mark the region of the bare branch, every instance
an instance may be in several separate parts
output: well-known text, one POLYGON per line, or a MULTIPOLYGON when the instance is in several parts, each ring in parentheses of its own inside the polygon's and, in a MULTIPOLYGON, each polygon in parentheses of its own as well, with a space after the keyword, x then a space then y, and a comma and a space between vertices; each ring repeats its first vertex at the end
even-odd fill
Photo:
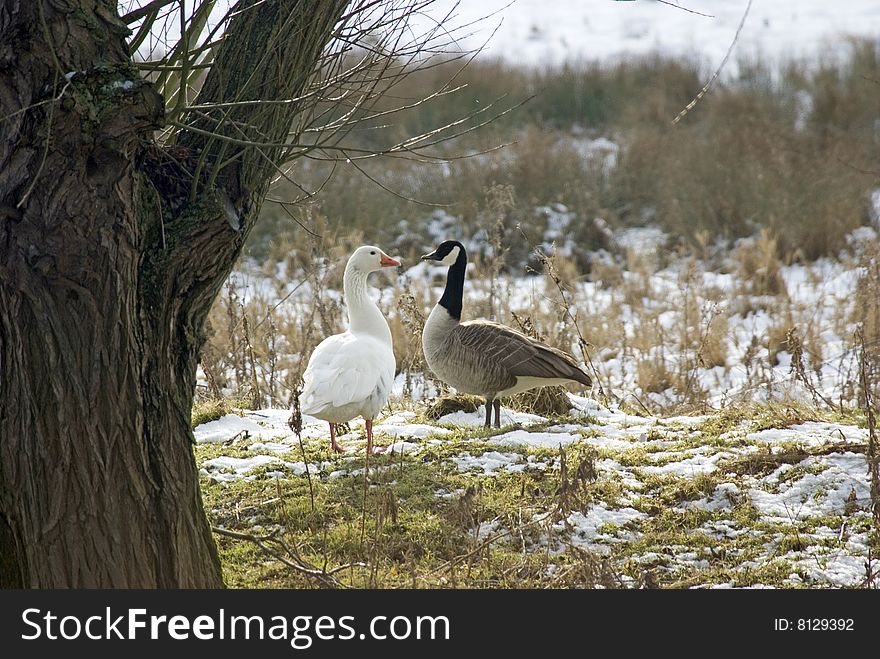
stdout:
POLYGON ((296 550, 286 543, 274 533, 261 536, 233 531, 218 527, 212 527, 212 531, 217 535, 250 542, 254 544, 263 551, 293 570, 317 581, 327 588, 349 588, 345 584, 341 583, 334 575, 342 571, 355 567, 365 567, 364 563, 352 563, 340 565, 331 570, 322 570, 308 563, 296 550), (277 545, 283 552, 275 548, 271 544, 277 545))
POLYGON ((677 125, 697 104, 707 93, 725 66, 738 40, 751 8, 753 0, 749 0, 748 4, 744 12, 733 39, 723 59, 708 82, 704 86, 693 100, 676 116, 672 122, 673 125, 677 125))
POLYGON ((666 0, 656 0, 658 3, 670 6, 683 11, 705 17, 710 18, 714 18, 714 16, 691 9, 666 0))
POLYGON ((126 24, 130 24, 157 12, 164 7, 178 1, 179 0, 153 0, 153 1, 138 9, 133 10, 121 17, 126 24))

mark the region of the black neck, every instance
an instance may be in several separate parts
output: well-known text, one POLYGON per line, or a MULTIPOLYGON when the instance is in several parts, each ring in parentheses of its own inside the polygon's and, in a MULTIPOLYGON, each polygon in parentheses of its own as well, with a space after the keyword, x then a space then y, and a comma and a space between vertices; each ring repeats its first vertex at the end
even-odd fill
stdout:
POLYGON ((462 248, 455 263, 449 268, 448 273, 446 286, 443 294, 438 303, 444 307, 453 318, 460 321, 461 317, 463 293, 467 259, 465 252, 462 248))

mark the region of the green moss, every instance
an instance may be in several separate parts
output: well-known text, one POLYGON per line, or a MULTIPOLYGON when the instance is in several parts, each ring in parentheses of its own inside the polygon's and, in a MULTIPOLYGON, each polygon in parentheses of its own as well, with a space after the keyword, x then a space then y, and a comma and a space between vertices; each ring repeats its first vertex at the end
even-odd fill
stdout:
MULTIPOLYGON (((840 529, 846 520, 848 535, 872 532, 871 516, 863 511, 786 521, 763 517, 747 496, 735 497, 728 507, 713 512, 684 505, 712 495, 721 483, 733 483, 743 491, 755 486, 751 469, 730 469, 722 462, 718 471, 692 477, 644 472, 644 467, 684 459, 694 437, 681 437, 683 430, 660 423, 651 430, 651 440, 672 442, 661 451, 636 441, 627 449, 592 448, 589 441, 601 428, 582 428, 583 440, 564 447, 565 461, 557 447, 500 446, 491 439, 506 429, 455 428, 435 444, 421 439, 418 453, 371 456, 369 475, 363 473, 363 456, 336 456, 322 437, 303 440, 308 462, 324 465, 308 477, 273 464, 251 472, 252 479, 222 483, 203 479, 203 494, 212 523, 247 533, 274 533, 311 565, 329 567, 352 564, 337 575, 341 582, 354 587, 456 587, 475 588, 617 587, 648 583, 662 587, 690 587, 716 584, 788 586, 796 561, 840 549, 838 536, 820 528, 840 529), (605 557, 581 548, 562 521, 575 511, 588 515, 596 504, 611 510, 630 506, 645 515, 621 525, 605 522, 597 531, 618 540, 601 542, 605 557), (479 469, 462 473, 450 458, 466 453, 478 457, 489 450, 518 454, 521 466, 530 458, 546 466, 514 472, 502 469, 489 477, 479 469), (626 474, 598 467, 604 457, 628 466, 642 484, 637 487, 625 482, 626 474), (268 475, 272 470, 286 473, 281 480, 268 475)), ((248 542, 218 537, 227 583, 237 587, 316 587, 315 581, 287 568, 248 542)), ((825 449, 792 445, 771 456, 773 469, 790 459, 795 466, 779 475, 782 483, 823 470, 822 464, 801 465, 802 457, 825 449)), ((251 456, 246 440, 229 445, 215 444, 195 446, 197 463, 220 455, 251 456)), ((709 450, 727 450, 746 443, 740 433, 730 433, 731 419, 712 427, 724 432, 707 438, 709 450)), ((301 459, 297 446, 284 460, 301 459)))
POLYGON ((232 411, 228 401, 222 399, 218 400, 198 401, 194 402, 191 415, 191 427, 194 429, 199 425, 221 418, 232 411))

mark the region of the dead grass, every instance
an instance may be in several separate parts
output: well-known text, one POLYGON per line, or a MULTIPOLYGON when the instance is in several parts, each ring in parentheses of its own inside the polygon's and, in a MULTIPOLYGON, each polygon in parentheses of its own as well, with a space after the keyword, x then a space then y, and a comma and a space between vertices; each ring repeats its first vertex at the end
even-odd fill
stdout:
POLYGON ((191 418, 191 425, 193 429, 199 425, 218 419, 228 414, 234 409, 227 399, 220 398, 220 399, 213 398, 205 400, 196 400, 193 406, 191 418))
POLYGON ((463 394, 453 394, 440 397, 430 402, 425 410, 424 415, 427 419, 436 420, 445 415, 460 411, 469 413, 477 411, 485 402, 482 398, 475 396, 463 394))
MULTIPOLYGON (((410 266, 441 237, 475 238, 466 312, 470 318, 491 317, 512 326, 522 317, 549 343, 594 364, 588 367, 603 392, 639 409, 693 411, 758 396, 772 400, 787 397, 795 373, 781 380, 774 368, 790 350, 788 335, 797 328, 806 378, 821 388, 830 362, 836 365, 843 404, 859 395, 852 376, 854 353, 827 347, 828 332, 850 339, 853 323, 864 325, 868 347, 880 345, 880 281, 872 256, 852 252, 866 267, 851 312, 844 308, 826 324, 815 322, 815 310, 793 304, 782 273, 783 266, 837 251, 847 231, 868 219, 867 191, 876 183, 844 163, 880 169, 870 145, 880 87, 865 80, 879 78, 875 45, 854 42, 850 58, 809 71, 795 64, 771 72, 759 62, 743 64, 743 79, 723 85, 674 131, 667 124, 703 77, 696 65, 659 59, 610 67, 565 67, 536 75, 494 62, 477 63, 466 75, 468 103, 517 89, 540 91, 534 101, 489 129, 448 147, 472 152, 504 140, 510 147, 432 168, 401 160, 367 162, 368 173, 406 198, 393 196, 342 162, 319 195, 294 211, 298 222, 272 203, 247 248, 256 259, 231 278, 209 317, 201 366, 206 399, 234 395, 246 406, 287 405, 310 353, 321 339, 344 328, 344 310, 339 294, 345 258, 362 241, 378 244, 410 266), (656 249, 616 245, 612 230, 646 224, 667 229, 671 239, 656 249), (514 277, 545 270, 534 248, 545 251, 571 300, 563 301, 552 278, 537 280, 526 302, 512 290, 514 277), (710 379, 744 371, 743 383, 719 401, 709 397, 710 379), (735 294, 702 281, 703 269, 733 276, 735 294), (682 264, 674 292, 655 275, 671 264, 682 264), (607 144, 595 152, 592 137, 611 136, 616 145, 611 163, 607 144), (743 319, 769 317, 750 335, 742 334, 743 319), (572 219, 561 233, 550 228, 566 212, 572 219), (444 208, 425 207, 404 198, 445 204, 444 208)), ((439 282, 377 277, 380 306, 389 320, 399 372, 404 375, 404 400, 443 388, 440 382, 422 382, 421 328, 439 282)), ((322 162, 305 162, 296 179, 307 188, 322 185, 329 170, 322 162)), ((526 409, 555 410, 562 398, 544 390, 516 403, 526 409)), ((423 110, 426 125, 463 110, 441 100, 423 110)), ((418 112, 400 130, 402 136, 420 128, 418 112)), ((409 80, 414 96, 429 81, 409 80)))
POLYGON ((735 252, 735 257, 738 267, 738 281, 744 285, 743 293, 758 296, 787 297, 785 282, 781 274, 782 263, 779 257, 780 252, 777 240, 771 234, 769 229, 763 228, 757 237, 741 241, 735 252))
MULTIPOLYGON (((764 585, 782 587, 820 585, 802 559, 836 560, 844 553, 861 551, 845 543, 848 533, 869 537, 871 519, 865 501, 851 495, 839 510, 785 521, 757 510, 747 491, 756 487, 770 493, 826 468, 807 459, 866 451, 864 442, 831 442, 809 447, 787 444, 755 452, 737 428, 787 427, 807 419, 830 418, 817 409, 755 406, 722 411, 686 433, 681 422, 658 421, 646 438, 665 444, 647 451, 642 438, 630 437, 631 447, 594 447, 589 436, 562 449, 510 447, 534 467, 487 476, 481 469, 460 471, 448 459, 499 450, 479 429, 464 429, 420 442, 420 453, 374 455, 367 475, 358 457, 332 455, 322 439, 305 440, 306 458, 323 464, 308 476, 274 465, 252 472, 252 478, 224 482, 203 478, 203 496, 213 524, 224 529, 217 537, 227 584, 232 587, 477 588, 612 588, 764 585), (692 475, 650 472, 644 468, 682 460, 693 445, 732 455, 721 459, 715 472, 692 475), (631 521, 601 524, 584 537, 580 524, 581 515, 625 508, 636 512, 631 521), (718 499, 726 491, 722 509, 702 507, 698 502, 718 499), (622 480, 621 465, 638 479, 635 483, 622 480), (603 544, 601 556, 587 547, 603 544), (783 473, 777 469, 783 464, 794 465, 783 473), (829 528, 841 531, 839 536, 825 533, 829 528)), ((245 439, 230 446, 212 444, 195 446, 197 463, 222 455, 252 456, 245 439)), ((869 566, 864 587, 873 583, 869 566)))
MULTIPOLYGON (((532 73, 493 61, 475 61, 458 81, 469 86, 460 93, 435 99, 394 128, 402 139, 460 115, 468 109, 509 94, 513 103, 535 93, 533 100, 485 129, 437 148, 440 156, 479 152, 505 143, 504 148, 472 158, 456 159, 434 166, 403 160, 375 160, 362 163, 369 176, 400 195, 395 197, 347 163, 306 162, 294 175, 300 187, 321 191, 296 213, 300 221, 323 235, 329 226, 361 231, 413 258, 425 241, 424 229, 414 221, 432 210, 417 202, 445 205, 466 235, 491 226, 490 189, 506 185, 516 203, 505 216, 506 249, 518 249, 513 227, 519 222, 528 233, 539 218, 532 217, 532 208, 562 202, 580 217, 571 235, 584 248, 604 247, 606 238, 596 218, 613 227, 643 224, 647 215, 679 240, 699 250, 716 241, 750 237, 764 228, 778 259, 811 259, 840 250, 845 234, 867 220, 869 192, 880 162, 874 143, 874 121, 880 90, 876 43, 852 42, 849 58, 826 62, 813 71, 789 62, 773 72, 760 62, 740 62, 741 77, 718 87, 674 130, 669 122, 701 86, 705 74, 692 62, 656 58, 626 62, 613 66, 568 66, 532 73), (607 137, 618 143, 617 167, 608 167, 601 152, 591 151, 590 137, 607 137)), ((305 233, 279 206, 268 204, 250 246, 259 255, 282 233, 301 243, 305 233)), ((408 79, 398 95, 418 98, 450 72, 441 67, 408 79)), ((761 274, 766 255, 757 254, 758 261, 748 266, 760 274, 758 286, 772 292, 780 285, 770 269, 761 274)), ((301 189, 283 183, 276 194, 283 198, 301 197, 301 189)), ((372 146, 370 131, 363 131, 358 145, 372 146)), ((580 268, 587 266, 583 255, 578 255, 580 268)))

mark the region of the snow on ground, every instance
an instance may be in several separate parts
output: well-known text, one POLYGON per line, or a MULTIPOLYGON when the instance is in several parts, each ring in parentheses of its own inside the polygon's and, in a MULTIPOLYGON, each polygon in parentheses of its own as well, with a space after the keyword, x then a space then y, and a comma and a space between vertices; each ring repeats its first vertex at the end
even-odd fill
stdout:
MULTIPOLYGON (((659 52, 675 56, 695 56, 717 66, 729 48, 748 4, 748 0, 669 0, 692 12, 651 0, 437 0, 410 19, 408 36, 435 32, 434 47, 453 52, 483 48, 484 56, 501 58, 516 64, 546 65, 576 60, 610 60, 659 52), (436 30, 442 20, 444 29, 436 30)), ((844 4, 823 0, 754 0, 736 47, 737 55, 754 56, 757 52, 772 57, 827 57, 843 42, 843 36, 880 36, 880 5, 874 0, 848 0, 844 4)), ((138 51, 144 56, 178 37, 177 19, 172 17, 160 34, 151 35, 138 51)), ((212 28, 232 4, 232 0, 220 0, 212 13, 208 25, 212 28)))
POLYGON ((233 414, 228 414, 218 419, 201 425, 194 432, 197 443, 207 443, 228 441, 238 437, 245 438, 251 438, 270 439, 285 435, 285 431, 275 426, 262 425, 252 418, 243 417, 233 414))
MULTIPOLYGON (((485 412, 482 406, 478 411, 469 413, 461 411, 448 414, 443 416, 439 419, 439 423, 457 426, 474 427, 483 427, 485 420, 485 412)), ((532 414, 514 411, 506 408, 501 408, 500 420, 502 425, 517 424, 529 424, 542 422, 547 420, 542 417, 532 414)))
MULTIPOLYGON (((607 0, 481 0, 438 0, 416 23, 425 26, 453 11, 452 25, 469 24, 489 16, 459 35, 458 46, 463 49, 477 48, 488 40, 483 54, 501 58, 517 64, 526 63, 537 66, 576 60, 610 60, 659 52, 670 55, 695 56, 717 66, 730 46, 749 0, 673 0, 674 4, 708 15, 703 16, 650 0, 621 1, 607 0)), ((874 0, 849 0, 842 4, 827 0, 754 0, 734 52, 739 56, 753 56, 758 52, 770 57, 826 58, 843 43, 842 37, 848 35, 876 37, 880 34, 880 4, 874 0)))
POLYGON ((530 432, 526 430, 515 430, 504 434, 493 437, 491 442, 511 446, 520 446, 554 448, 568 445, 580 439, 580 435, 563 432, 530 432))
MULTIPOLYGON (((685 502, 681 507, 682 510, 696 510, 717 511, 732 510, 740 501, 741 492, 738 486, 734 483, 722 483, 717 485, 711 496, 694 501, 685 502)), ((724 528, 726 534, 731 532, 730 528, 725 523, 724 528)))
POLYGON ((521 455, 514 453, 503 453, 495 451, 488 451, 479 456, 472 456, 469 452, 465 452, 458 456, 451 458, 452 462, 462 471, 468 471, 474 469, 481 470, 484 475, 496 474, 499 469, 506 469, 523 459, 521 455))
POLYGON ((670 475, 682 477, 691 477, 714 472, 717 468, 716 464, 719 459, 730 456, 731 454, 717 453, 711 456, 698 455, 661 465, 657 466, 646 466, 641 470, 645 473, 651 474, 670 475))
MULTIPOLYGON (((856 404, 853 377, 858 365, 852 340, 857 314, 855 293, 862 270, 858 252, 879 239, 871 227, 862 227, 849 236, 850 247, 835 258, 780 266, 779 274, 785 288, 774 297, 752 289, 748 276, 741 273, 736 251, 755 249, 754 238, 744 239, 705 261, 663 258, 668 235, 655 226, 625 228, 610 232, 612 241, 639 264, 653 264, 645 270, 618 269, 622 283, 609 283, 595 273, 585 280, 567 281, 571 303, 588 342, 596 346, 591 361, 605 390, 632 409, 672 409, 697 397, 715 409, 737 402, 798 401, 811 404, 828 400, 856 404), (805 346, 804 364, 809 387, 796 378, 784 334, 795 327, 805 346), (717 342, 708 362, 702 347, 717 342), (662 367, 669 377, 650 379, 662 367)), ((502 301, 495 320, 515 327, 513 315, 536 319, 542 332, 559 332, 549 324, 559 315, 559 294, 546 277, 502 275, 497 279, 502 301)), ((299 274, 280 280, 264 275, 258 263, 243 262, 236 276, 240 298, 252 300, 258 298, 294 318, 309 309, 314 293, 299 274)), ((396 279, 378 280, 372 294, 390 318, 399 313, 394 302, 407 290, 430 304, 441 296, 445 273, 440 267, 428 270, 423 262, 409 266, 396 279)), ((412 370, 404 370, 394 379, 393 397, 421 400, 437 395, 437 383, 412 370)), ((633 433, 639 419, 623 412, 598 409, 589 397, 575 399, 576 415, 616 421, 615 426, 633 433)), ((465 320, 480 316, 478 305, 489 298, 489 282, 471 275, 466 284, 465 320)), ((547 240, 563 234, 569 212, 559 204, 535 209, 548 218, 547 240)), ((440 420, 445 425, 479 427, 485 421, 482 407, 474 412, 456 412, 440 420)), ((505 409, 502 424, 531 424, 538 418, 505 409)), ((561 333, 571 344, 556 344, 577 356, 583 355, 573 331, 561 333)), ((273 419, 254 417, 251 422, 225 421, 243 424, 237 430, 261 434, 259 423, 273 419)), ((199 433, 198 442, 216 441, 222 422, 199 433)), ((429 429, 412 427, 407 431, 422 437, 429 429)), ((570 320, 560 323, 570 330, 570 320)))
POLYGON ((764 442, 770 444, 776 444, 788 442, 818 446, 833 441, 847 441, 863 442, 867 441, 868 433, 867 429, 863 429, 831 423, 806 422, 806 423, 793 426, 783 429, 767 429, 748 435, 747 439, 754 442, 764 442))
POLYGON ((784 521, 797 520, 828 515, 841 515, 846 511, 847 501, 851 496, 856 503, 870 500, 869 486, 866 479, 866 462, 864 455, 846 452, 827 456, 806 458, 796 467, 790 464, 785 464, 765 478, 758 481, 757 486, 749 491, 752 502, 761 513, 768 517, 775 517, 784 521), (815 470, 819 473, 807 473, 795 479, 783 480, 788 473, 798 468, 815 470))
POLYGON ((202 465, 202 474, 220 481, 231 481, 240 478, 256 478, 251 473, 260 467, 268 465, 279 465, 289 468, 296 476, 305 472, 305 463, 289 463, 269 455, 261 454, 250 458, 239 458, 223 456, 204 461, 202 465))
MULTIPOLYGON (((481 427, 482 412, 449 414, 434 424, 409 411, 397 411, 376 421, 376 444, 388 448, 371 461, 369 479, 426 463, 480 482, 501 477, 556 479, 561 476, 559 450, 577 457, 593 451, 596 492, 610 493, 560 514, 554 504, 533 516, 544 524, 544 540, 522 550, 561 553, 574 546, 617 561, 631 561, 702 587, 762 586, 762 579, 748 576, 770 566, 782 571, 784 579, 768 585, 819 587, 859 586, 864 582, 870 530, 870 491, 865 454, 867 430, 849 424, 810 421, 757 431, 755 422, 744 420, 719 429, 712 417, 637 417, 571 394, 571 420, 551 425, 543 417, 502 410, 516 425, 486 432, 481 427), (681 515, 678 525, 690 529, 679 536, 653 535, 659 515, 681 515), (678 501, 668 499, 676 490, 678 501)), ((288 411, 267 409, 222 417, 195 429, 206 454, 198 464, 206 482, 227 488, 242 480, 307 478, 299 442, 287 426, 288 411)), ((340 440, 347 452, 327 460, 309 459, 309 477, 320 479, 364 478, 364 423, 356 421, 340 440)), ((305 416, 303 442, 307 457, 327 453, 326 423, 305 416)), ((461 497, 463 489, 432 488, 427 490, 440 500, 461 497)), ((475 532, 481 540, 502 529, 496 522, 482 524, 475 532)))
POLYGON ((636 520, 644 519, 648 515, 629 507, 609 510, 602 504, 591 506, 587 513, 574 512, 561 522, 555 525, 555 529, 571 534, 571 542, 577 545, 589 547, 594 547, 597 540, 616 541, 615 535, 609 533, 600 533, 600 529, 608 525, 622 527, 636 520))

